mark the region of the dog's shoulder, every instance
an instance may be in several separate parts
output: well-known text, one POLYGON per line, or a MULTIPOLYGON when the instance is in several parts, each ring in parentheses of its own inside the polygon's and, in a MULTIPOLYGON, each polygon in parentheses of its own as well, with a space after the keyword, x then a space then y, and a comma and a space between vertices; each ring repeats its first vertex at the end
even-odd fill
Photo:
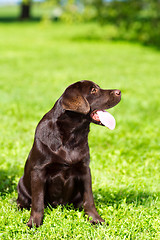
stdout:
POLYGON ((46 145, 52 147, 50 146, 54 143, 53 142, 57 144, 58 145, 60 145, 61 140, 58 127, 57 126, 57 120, 59 116, 61 110, 56 102, 54 106, 50 111, 45 114, 38 124, 36 128, 35 134, 35 138, 38 139, 46 145))

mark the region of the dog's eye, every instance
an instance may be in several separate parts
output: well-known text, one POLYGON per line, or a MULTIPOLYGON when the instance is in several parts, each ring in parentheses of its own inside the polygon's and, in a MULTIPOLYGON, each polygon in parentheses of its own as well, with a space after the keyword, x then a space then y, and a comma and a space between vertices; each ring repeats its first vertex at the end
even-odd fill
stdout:
POLYGON ((97 93, 98 89, 94 87, 91 89, 91 94, 93 94, 97 93))

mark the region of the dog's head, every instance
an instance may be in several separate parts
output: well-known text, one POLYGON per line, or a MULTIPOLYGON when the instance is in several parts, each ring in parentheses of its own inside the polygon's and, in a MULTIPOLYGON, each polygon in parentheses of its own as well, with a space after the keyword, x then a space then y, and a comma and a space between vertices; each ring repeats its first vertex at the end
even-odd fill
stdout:
POLYGON ((101 89, 98 85, 91 81, 83 80, 85 81, 80 81, 73 84, 68 87, 65 91, 62 96, 62 105, 63 109, 70 111, 77 112, 83 114, 86 118, 87 119, 92 122, 101 125, 106 125, 108 128, 113 129, 115 125, 115 123, 114 118, 107 112, 103 110, 105 110, 113 107, 120 102, 121 98, 121 91, 119 90, 107 90, 101 89))

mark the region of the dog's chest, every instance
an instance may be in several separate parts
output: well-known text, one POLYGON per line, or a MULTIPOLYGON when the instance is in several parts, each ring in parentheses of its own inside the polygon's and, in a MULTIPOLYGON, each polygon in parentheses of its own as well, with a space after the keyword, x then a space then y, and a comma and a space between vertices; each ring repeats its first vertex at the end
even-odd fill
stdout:
POLYGON ((88 160, 89 160, 89 148, 87 144, 85 147, 80 146, 80 147, 73 148, 60 147, 60 148, 57 152, 58 156, 66 163, 69 164, 81 162, 88 160))

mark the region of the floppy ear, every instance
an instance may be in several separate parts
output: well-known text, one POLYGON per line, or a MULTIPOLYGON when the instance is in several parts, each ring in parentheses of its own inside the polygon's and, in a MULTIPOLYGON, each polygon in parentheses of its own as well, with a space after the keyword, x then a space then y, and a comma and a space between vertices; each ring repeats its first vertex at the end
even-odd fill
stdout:
POLYGON ((62 107, 66 110, 68 110, 81 113, 83 114, 87 114, 90 110, 90 106, 86 98, 82 96, 79 92, 80 91, 75 91, 75 89, 70 89, 70 91, 65 91, 63 95, 62 96, 62 107))

